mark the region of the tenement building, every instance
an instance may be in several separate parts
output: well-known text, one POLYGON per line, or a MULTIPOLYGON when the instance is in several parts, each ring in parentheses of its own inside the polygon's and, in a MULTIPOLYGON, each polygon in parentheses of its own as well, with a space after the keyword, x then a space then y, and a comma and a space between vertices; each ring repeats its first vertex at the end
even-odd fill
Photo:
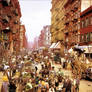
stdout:
POLYGON ((23 50, 25 48, 27 48, 27 39, 25 33, 26 32, 25 25, 21 25, 20 32, 20 49, 23 50))
POLYGON ((90 7, 85 10, 86 11, 81 12, 80 17, 81 21, 80 26, 81 26, 80 31, 80 45, 92 45, 92 6, 90 6, 90 7))
POLYGON ((44 45, 46 48, 50 47, 51 43, 51 36, 50 29, 50 25, 46 25, 45 27, 44 25, 44 32, 45 30, 44 39, 44 45))
POLYGON ((65 12, 66 10, 65 15, 65 31, 64 29, 65 37, 65 42, 67 43, 67 47, 68 49, 72 46, 76 45, 78 42, 78 35, 80 27, 80 16, 81 8, 80 4, 81 6, 80 2, 81 4, 80 0, 68 0, 64 7, 65 7, 65 12))
POLYGON ((64 39, 64 27, 65 29, 64 20, 65 11, 64 7, 67 0, 52 0, 52 4, 51 13, 51 31, 50 29, 51 33, 51 43, 57 43, 59 40, 61 43, 61 53, 63 56, 64 51, 64 47, 63 43, 64 39))
POLYGON ((65 36, 65 42, 67 46, 68 49, 75 45, 79 45, 80 41, 80 16, 81 18, 80 14, 82 10, 83 11, 89 7, 92 6, 92 0, 67 0, 67 2, 64 7, 65 7, 65 32, 64 30, 65 36))
POLYGON ((20 48, 19 47, 20 43, 19 45, 20 41, 19 42, 20 33, 20 19, 21 15, 20 6, 18 0, 0 0, 0 43, 3 43, 3 47, 6 49, 10 50, 11 52, 15 51, 19 51, 20 48))
POLYGON ((39 45, 39 47, 42 47, 49 48, 51 44, 51 36, 50 29, 50 25, 46 25, 46 27, 45 25, 41 31, 38 41, 39 45))

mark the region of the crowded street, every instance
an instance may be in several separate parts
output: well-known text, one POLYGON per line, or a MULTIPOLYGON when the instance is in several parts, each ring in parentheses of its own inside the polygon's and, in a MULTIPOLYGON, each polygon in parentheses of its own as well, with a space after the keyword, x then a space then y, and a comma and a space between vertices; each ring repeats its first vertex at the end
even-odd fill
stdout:
MULTIPOLYGON (((53 92, 64 92, 68 92, 70 90, 72 92, 76 92, 78 90, 80 92, 91 92, 92 90, 92 82, 90 80, 86 79, 82 79, 82 77, 80 77, 80 75, 73 74, 72 70, 72 66, 71 65, 67 65, 70 63, 68 62, 66 66, 67 67, 63 67, 62 62, 56 63, 53 59, 50 53, 49 54, 47 50, 46 49, 44 54, 40 54, 44 52, 34 51, 29 54, 27 52, 23 54, 25 56, 18 55, 20 56, 16 56, 16 60, 15 57, 15 55, 12 60, 15 60, 16 63, 17 63, 16 61, 19 61, 17 65, 20 67, 13 66, 11 73, 12 73, 11 76, 9 75, 8 77, 12 77, 7 79, 7 69, 9 71, 11 66, 10 66, 5 70, 0 73, 0 88, 2 87, 2 83, 3 83, 2 79, 7 82, 11 81, 12 79, 13 83, 14 84, 10 84, 16 87, 16 92, 52 92, 50 89, 53 89, 53 92), (16 71, 14 70, 15 68, 13 67, 16 67, 16 71), (75 87, 78 86, 78 88, 75 87), (20 70, 21 68, 21 72, 20 70), (6 71, 6 75, 5 73, 6 71), (78 81, 78 85, 77 83, 78 81)), ((7 66, 4 66, 4 70, 5 68, 7 66)))
POLYGON ((0 0, 0 92, 92 92, 92 0, 0 0))

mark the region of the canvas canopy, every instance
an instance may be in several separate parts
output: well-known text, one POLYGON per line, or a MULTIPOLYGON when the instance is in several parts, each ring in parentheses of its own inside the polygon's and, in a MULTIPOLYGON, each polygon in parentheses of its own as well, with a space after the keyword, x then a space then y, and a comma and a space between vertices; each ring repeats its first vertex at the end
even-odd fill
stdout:
POLYGON ((61 43, 59 42, 57 42, 54 47, 54 48, 59 49, 61 48, 61 43))
POLYGON ((56 45, 56 43, 52 43, 52 45, 50 47, 51 49, 55 47, 54 46, 56 45))

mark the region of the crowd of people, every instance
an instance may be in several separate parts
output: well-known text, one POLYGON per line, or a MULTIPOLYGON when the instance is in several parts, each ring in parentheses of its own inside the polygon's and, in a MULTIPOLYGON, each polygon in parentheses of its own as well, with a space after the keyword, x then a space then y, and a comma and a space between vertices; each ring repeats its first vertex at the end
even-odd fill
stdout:
MULTIPOLYGON (((71 78, 68 76, 64 76, 63 71, 62 73, 62 69, 58 69, 60 70, 57 72, 55 71, 54 67, 51 67, 47 66, 47 65, 46 63, 44 67, 42 64, 42 68, 38 74, 35 74, 37 75, 32 78, 36 80, 30 82, 31 85, 35 82, 36 87, 33 88, 35 88, 34 91, 35 92, 37 92, 37 91, 40 92, 79 92, 79 85, 80 83, 78 78, 74 77, 75 78, 71 78), (36 88, 36 91, 35 90, 36 88)), ((33 92, 33 90, 31 91, 33 92)))
POLYGON ((57 65, 57 66, 59 65, 55 64, 53 59, 45 56, 39 58, 39 54, 37 58, 34 53, 31 53, 31 55, 27 56, 25 60, 25 56, 19 59, 23 62, 21 66, 21 64, 17 64, 18 67, 18 65, 22 67, 21 70, 21 71, 16 68, 14 68, 12 74, 13 74, 13 79, 11 79, 11 81, 5 77, 5 72, 4 74, 3 81, 2 85, 1 92, 7 92, 8 88, 10 88, 9 92, 16 92, 16 90, 17 89, 18 89, 17 91, 20 92, 79 92, 79 90, 80 78, 78 76, 74 76, 74 74, 71 78, 68 74, 66 75, 65 76, 64 72, 62 72, 62 68, 64 68, 61 62, 61 67, 57 69, 56 68, 55 66, 57 65), (19 78, 14 77, 15 76, 17 71, 19 72, 20 71, 21 73, 19 77, 19 78), (38 61, 37 59, 38 57, 38 61), (26 69, 27 68, 29 69, 26 69))

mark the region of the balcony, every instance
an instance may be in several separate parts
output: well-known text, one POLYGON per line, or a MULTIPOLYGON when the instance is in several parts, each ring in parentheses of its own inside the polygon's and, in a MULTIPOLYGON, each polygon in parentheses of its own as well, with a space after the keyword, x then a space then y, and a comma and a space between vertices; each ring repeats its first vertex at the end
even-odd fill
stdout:
POLYGON ((58 11, 59 9, 60 8, 55 8, 55 11, 58 11))
POLYGON ((66 26, 70 25, 69 24, 69 19, 67 19, 65 23, 66 26))
POLYGON ((8 27, 2 31, 5 33, 9 33, 11 31, 10 27, 8 27))
POLYGON ((59 21, 59 18, 56 18, 56 21, 59 21))
POLYGON ((18 21, 14 21, 14 24, 18 24, 18 21))
POLYGON ((76 0, 70 0, 70 3, 72 3, 76 0))
POLYGON ((75 15, 74 18, 73 16, 71 22, 75 23, 79 20, 78 19, 75 15))
POLYGON ((66 18, 69 18, 70 17, 70 13, 68 12, 65 14, 66 18))
POLYGON ((68 26, 69 24, 69 22, 66 22, 65 25, 68 26))
POLYGON ((7 15, 3 15, 2 18, 3 16, 2 22, 4 23, 8 23, 9 21, 9 19, 7 15))
POLYGON ((70 12, 70 6, 68 6, 66 10, 65 9, 66 13, 68 13, 70 12))
POLYGON ((16 8, 14 11, 13 9, 13 14, 16 16, 18 16, 18 10, 16 8))
POLYGON ((77 11, 78 10, 78 6, 75 6, 74 9, 74 11, 77 11))
POLYGON ((79 20, 77 18, 74 18, 73 22, 75 23, 79 20))
POLYGON ((74 9, 71 9, 71 13, 74 13, 75 12, 74 9))
POLYGON ((75 31, 76 30, 78 29, 78 25, 76 23, 74 26, 75 31))
POLYGON ((75 1, 72 6, 74 11, 77 11, 79 6, 79 1, 75 1))
POLYGON ((64 33, 67 38, 69 34, 69 33, 70 32, 66 31, 64 33))
POLYGON ((12 15, 8 14, 7 17, 10 19, 12 19, 12 15))

